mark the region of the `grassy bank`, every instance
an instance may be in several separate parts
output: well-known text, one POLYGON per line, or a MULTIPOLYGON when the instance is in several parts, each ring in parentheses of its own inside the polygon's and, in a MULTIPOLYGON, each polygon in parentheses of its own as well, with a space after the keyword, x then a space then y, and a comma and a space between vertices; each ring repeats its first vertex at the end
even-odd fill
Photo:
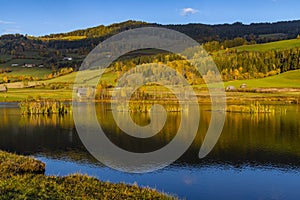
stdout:
POLYGON ((0 152, 0 199, 174 199, 174 198, 158 192, 152 189, 146 188, 141 188, 135 185, 115 184, 100 181, 95 178, 84 175, 76 174, 63 177, 51 176, 44 176, 45 168, 45 164, 30 157, 21 156, 1 151, 0 152))

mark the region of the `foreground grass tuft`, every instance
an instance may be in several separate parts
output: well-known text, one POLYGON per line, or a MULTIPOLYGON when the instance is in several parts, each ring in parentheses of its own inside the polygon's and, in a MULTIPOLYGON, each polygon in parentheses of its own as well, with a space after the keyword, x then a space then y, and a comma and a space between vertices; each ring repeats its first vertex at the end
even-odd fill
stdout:
POLYGON ((135 185, 127 185, 122 183, 116 184, 106 182, 102 182, 95 178, 85 175, 75 174, 63 177, 51 176, 44 176, 45 164, 33 158, 29 157, 21 156, 1 151, 0 152, 0 199, 175 199, 175 198, 158 192, 153 189, 147 188, 141 188, 135 185))
POLYGON ((0 152, 0 177, 7 176, 5 175, 12 174, 23 174, 27 173, 34 174, 44 174, 45 170, 45 164, 33 158, 29 157, 22 156, 5 152, 1 151, 0 152))

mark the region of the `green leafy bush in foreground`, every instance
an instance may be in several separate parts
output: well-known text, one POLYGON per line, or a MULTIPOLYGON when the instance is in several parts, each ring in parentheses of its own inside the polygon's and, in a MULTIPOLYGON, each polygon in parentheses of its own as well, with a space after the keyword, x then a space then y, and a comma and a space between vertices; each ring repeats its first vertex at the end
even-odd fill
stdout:
POLYGON ((174 199, 174 198, 158 192, 149 188, 141 188, 135 185, 127 185, 122 183, 114 184, 107 182, 101 182, 95 178, 84 175, 76 174, 63 177, 51 176, 44 176, 45 164, 30 157, 21 156, 1 151, 0 152, 0 199, 174 199))

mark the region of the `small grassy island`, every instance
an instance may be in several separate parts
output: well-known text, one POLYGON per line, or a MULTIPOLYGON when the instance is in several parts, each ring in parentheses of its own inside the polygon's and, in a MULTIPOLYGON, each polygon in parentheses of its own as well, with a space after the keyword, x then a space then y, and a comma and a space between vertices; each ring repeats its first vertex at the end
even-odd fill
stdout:
POLYGON ((122 183, 116 184, 99 181, 98 179, 85 175, 75 174, 62 177, 44 175, 45 169, 45 164, 31 157, 22 156, 2 151, 0 151, 0 199, 78 199, 174 199, 176 198, 158 192, 153 189, 147 188, 142 188, 135 185, 127 185, 122 183))

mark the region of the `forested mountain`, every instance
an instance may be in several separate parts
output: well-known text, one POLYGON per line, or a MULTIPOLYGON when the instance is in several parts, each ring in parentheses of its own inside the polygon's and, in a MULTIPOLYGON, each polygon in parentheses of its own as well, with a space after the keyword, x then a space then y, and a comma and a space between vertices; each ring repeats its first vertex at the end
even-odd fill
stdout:
POLYGON ((77 30, 66 33, 52 34, 40 37, 41 38, 58 38, 56 39, 62 38, 66 38, 72 36, 83 36, 83 38, 90 38, 105 37, 105 36, 114 34, 130 29, 147 26, 155 25, 156 24, 145 23, 147 22, 135 21, 130 21, 132 20, 124 22, 112 24, 107 26, 102 25, 95 27, 79 30, 77 30))
POLYGON ((296 21, 292 21, 271 23, 258 23, 247 25, 237 22, 233 24, 212 25, 198 24, 174 25, 165 25, 135 21, 128 21, 107 26, 102 25, 95 27, 82 30, 78 30, 66 33, 52 34, 40 37, 26 37, 18 34, 16 35, 4 35, 0 37, 0 42, 1 54, 7 53, 8 51, 17 50, 25 46, 32 46, 32 48, 52 48, 60 50, 63 49, 77 49, 83 51, 86 47, 85 51, 89 51, 100 42, 110 36, 129 29, 141 27, 163 27, 175 30, 186 34, 201 43, 204 43, 210 41, 220 41, 231 40, 235 38, 240 37, 250 42, 260 43, 292 38, 296 38, 300 31, 300 20, 296 21))
POLYGON ((201 43, 214 40, 218 40, 222 41, 228 39, 233 39, 237 37, 243 37, 249 40, 254 40, 258 42, 265 42, 283 39, 294 38, 299 34, 300 30, 300 20, 295 21, 290 21, 271 23, 254 23, 247 25, 238 22, 231 24, 209 25, 197 23, 181 25, 164 25, 153 23, 149 23, 137 21, 127 21, 122 23, 118 23, 107 26, 99 26, 82 30, 78 30, 67 33, 55 34, 51 34, 40 38, 55 38, 57 39, 62 38, 66 38, 72 36, 82 36, 86 38, 90 38, 105 37, 109 35, 115 34, 133 28, 153 26, 156 27, 163 27, 175 30, 186 34, 201 43))
MULTIPOLYGON (((233 24, 212 25, 198 24, 174 25, 164 25, 135 21, 128 21, 107 26, 99 26, 82 30, 78 30, 66 33, 54 34, 40 37, 26 36, 18 34, 10 35, 4 35, 0 37, 0 67, 8 72, 13 65, 25 66, 27 63, 31 66, 42 66, 56 70, 60 68, 70 67, 76 70, 81 64, 86 55, 100 42, 113 35, 126 30, 141 27, 163 27, 179 31, 188 35, 199 42, 203 44, 205 49, 210 52, 225 80, 254 78, 267 76, 295 69, 300 69, 300 48, 274 49, 263 52, 239 52, 234 49, 229 48, 247 44, 254 44, 293 38, 299 38, 300 28, 300 20, 296 21, 292 21, 271 23, 258 23, 247 25, 238 22, 233 24)), ((174 66, 180 67, 179 71, 184 71, 188 73, 184 74, 193 82, 194 78, 190 77, 189 73, 188 65, 184 64, 180 64, 180 58, 171 56, 161 52, 151 50, 135 53, 126 56, 115 65, 115 71, 122 73, 127 69, 143 63, 149 63, 156 61, 166 63, 174 62, 174 66)))
MULTIPOLYGON (((210 41, 217 41, 222 42, 239 37, 249 42, 256 43, 260 43, 292 38, 296 38, 300 31, 300 20, 296 21, 292 21, 271 23, 259 23, 247 25, 238 22, 233 24, 212 25, 198 24, 174 25, 164 25, 135 21, 128 21, 107 26, 99 26, 82 30, 78 30, 67 33, 53 34, 40 37, 31 37, 23 36, 18 34, 14 35, 4 35, 0 37, 0 47, 2 55, 8 54, 15 55, 23 55, 25 50, 36 50, 41 51, 42 49, 57 50, 64 52, 66 50, 79 52, 82 54, 86 54, 100 42, 112 35, 126 30, 134 28, 151 26, 168 28, 179 31, 188 35, 199 42, 204 43, 210 41)), ((227 45, 229 47, 240 45, 240 41, 235 44, 227 45)))

